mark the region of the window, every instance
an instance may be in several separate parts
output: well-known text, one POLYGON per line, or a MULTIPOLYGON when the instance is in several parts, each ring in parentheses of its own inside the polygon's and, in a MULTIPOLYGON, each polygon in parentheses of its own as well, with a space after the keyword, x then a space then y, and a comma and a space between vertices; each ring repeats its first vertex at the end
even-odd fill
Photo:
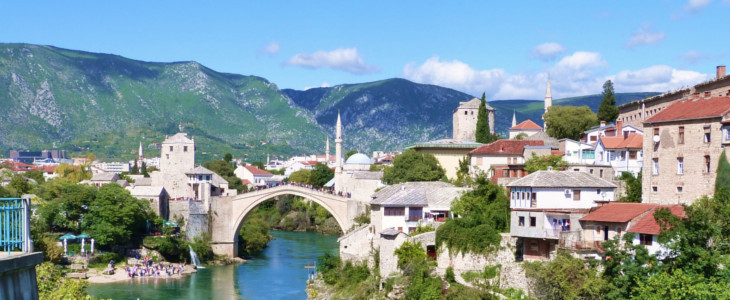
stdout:
POLYGON ((679 191, 680 193, 683 192, 683 186, 677 186, 676 188, 678 193, 679 191))
POLYGON ((649 234, 640 234, 639 236, 641 245, 650 246, 652 245, 653 235, 649 234))
POLYGON ((581 200, 580 197, 580 192, 582 191, 578 190, 574 190, 573 193, 573 199, 574 201, 578 201, 581 200))
POLYGON ((652 186, 652 192, 654 192, 654 193, 658 192, 658 186, 652 186))
POLYGON ((711 134, 709 126, 708 128, 705 128, 704 137, 703 142, 706 143, 710 143, 711 139, 711 134))
POLYGON ((173 152, 171 151, 173 151, 173 146, 169 146, 169 151, 173 152))
POLYGON ((705 173, 710 173, 711 160, 709 155, 706 155, 705 158, 705 173))
POLYGON ((408 220, 411 221, 416 221, 421 220, 423 215, 422 208, 423 207, 409 207, 409 216, 408 220))
POLYGON ((684 126, 680 126, 679 129, 679 137, 678 144, 684 144, 684 126))
POLYGON ((654 158, 652 161, 652 175, 658 175, 659 173, 659 169, 658 158, 654 158))
POLYGON ((594 169, 590 169, 589 172, 590 174, 594 174, 594 169))
POLYGON ((387 216, 404 216, 405 214, 405 208, 403 207, 385 207, 384 210, 384 215, 387 216))
POLYGON ((620 227, 616 227, 616 232, 619 237, 621 236, 622 232, 622 228, 620 227))
POLYGON ((525 218, 524 216, 520 216, 519 219, 518 225, 520 226, 524 226, 525 224, 525 218))
POLYGON ((599 171, 599 176, 602 177, 603 177, 603 174, 604 170, 602 169, 600 170, 599 171))
POLYGON ((629 151, 629 159, 637 159, 637 151, 629 151))
POLYGON ((468 115, 468 111, 465 111, 465 115, 468 115))
POLYGON ((530 217, 530 227, 536 227, 536 217, 530 217))
POLYGON ((188 146, 183 146, 183 151, 186 152, 187 152, 188 148, 188 146))
POLYGON ((730 127, 726 128, 725 127, 724 132, 725 132, 724 141, 730 141, 730 127))
POLYGON ((596 193, 600 195, 601 193, 601 189, 597 189, 596 191, 598 192, 596 193))
POLYGON ((659 134, 659 129, 660 128, 656 127, 653 129, 654 133, 653 135, 656 136, 660 135, 659 134))
POLYGON ((166 154, 166 159, 169 159, 169 154, 166 154))
POLYGON ((684 170, 683 158, 682 157, 678 157, 677 160, 677 173, 678 175, 682 175, 684 170))
POLYGON ((591 136, 590 139, 590 141, 594 142, 597 141, 597 136, 591 136))

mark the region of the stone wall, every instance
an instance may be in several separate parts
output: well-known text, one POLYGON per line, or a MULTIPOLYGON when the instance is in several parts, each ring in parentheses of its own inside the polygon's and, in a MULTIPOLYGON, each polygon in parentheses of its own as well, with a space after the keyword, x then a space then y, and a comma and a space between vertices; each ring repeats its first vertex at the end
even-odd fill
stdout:
POLYGON ((376 249, 374 240, 375 233, 374 226, 369 224, 365 224, 338 239, 339 245, 339 253, 342 260, 357 263, 364 261, 370 261, 376 249))
POLYGON ((186 234, 187 239, 192 241, 196 237, 201 236, 206 233, 209 233, 209 223, 208 210, 204 207, 203 203, 195 201, 190 201, 190 207, 188 219, 187 219, 185 228, 186 234))
MULTIPOLYGON (((35 253, 25 254, 15 256, 7 257, 0 259, 0 300, 23 299, 39 299, 35 266, 43 262, 43 255, 40 251, 35 253)), ((5 251, 1 255, 7 255, 5 251)))
POLYGON ((458 275, 470 271, 483 271, 486 266, 502 265, 500 273, 500 280, 503 287, 511 287, 527 291, 528 285, 528 281, 520 264, 515 261, 515 246, 517 238, 513 237, 506 233, 502 233, 501 249, 492 254, 486 255, 470 253, 452 253, 443 246, 439 250, 436 272, 441 275, 445 275, 445 271, 449 266, 453 267, 455 274, 458 275))

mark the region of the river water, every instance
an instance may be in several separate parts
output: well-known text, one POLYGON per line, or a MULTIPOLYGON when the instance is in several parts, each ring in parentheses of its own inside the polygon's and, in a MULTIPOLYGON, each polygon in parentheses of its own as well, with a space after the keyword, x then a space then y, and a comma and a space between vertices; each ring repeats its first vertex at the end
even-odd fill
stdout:
POLYGON ((275 238, 266 249, 243 264, 228 266, 212 267, 201 269, 197 273, 181 279, 137 279, 126 282, 90 285, 88 290, 91 295, 105 299, 270 299, 306 299, 305 289, 308 273, 304 266, 313 264, 318 256, 329 250, 332 254, 338 252, 337 236, 303 232, 272 231, 271 233, 275 238))

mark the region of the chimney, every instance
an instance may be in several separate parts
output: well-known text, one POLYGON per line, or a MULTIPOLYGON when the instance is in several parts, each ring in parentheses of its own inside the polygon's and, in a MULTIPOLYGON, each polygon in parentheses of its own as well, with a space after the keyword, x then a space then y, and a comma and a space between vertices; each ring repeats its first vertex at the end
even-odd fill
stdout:
POLYGON ((606 122, 604 121, 600 121, 600 127, 602 127, 606 126, 606 122))
POLYGON ((716 79, 718 79, 725 76, 726 74, 726 68, 723 64, 723 66, 717 66, 716 75, 716 79))

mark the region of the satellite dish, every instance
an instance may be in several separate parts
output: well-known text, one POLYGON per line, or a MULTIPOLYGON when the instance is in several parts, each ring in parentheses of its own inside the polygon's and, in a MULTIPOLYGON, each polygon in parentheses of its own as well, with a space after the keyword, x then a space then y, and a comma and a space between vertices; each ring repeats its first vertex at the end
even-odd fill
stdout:
POLYGON ((654 135, 656 136, 653 136, 653 140, 656 144, 657 143, 660 141, 660 137, 658 135, 654 135))

